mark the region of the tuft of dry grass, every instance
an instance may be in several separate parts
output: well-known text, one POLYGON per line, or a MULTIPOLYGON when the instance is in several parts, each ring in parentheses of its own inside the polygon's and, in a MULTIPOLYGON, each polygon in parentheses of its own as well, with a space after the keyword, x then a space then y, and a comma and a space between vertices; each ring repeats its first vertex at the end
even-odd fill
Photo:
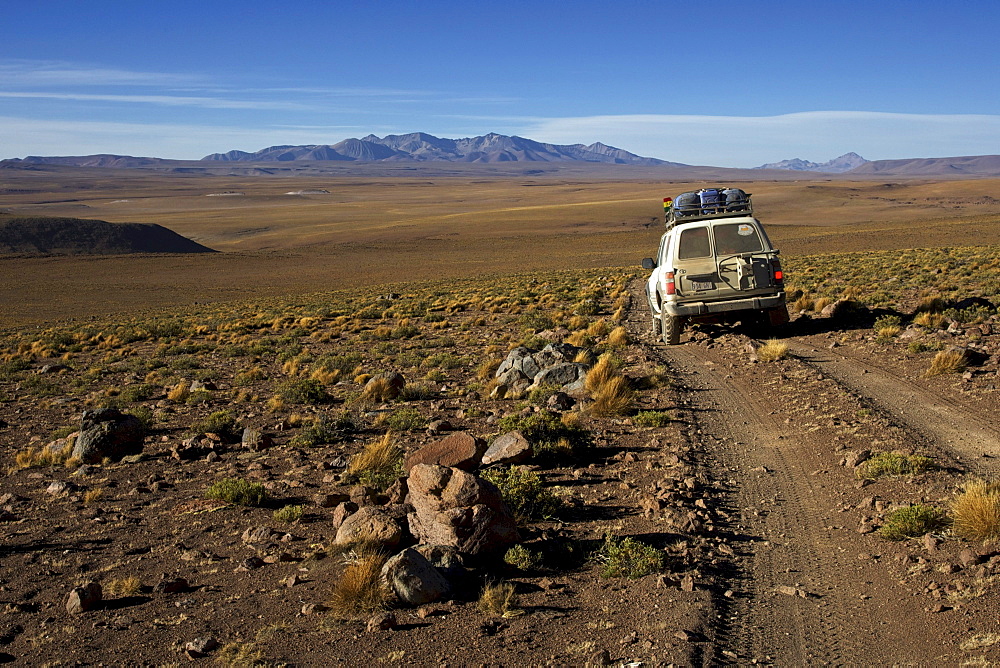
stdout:
POLYGON ((609 348, 622 348, 628 345, 629 339, 627 332, 623 326, 618 326, 613 329, 608 336, 606 343, 609 348))
POLYGON ((609 354, 604 354, 599 358, 597 362, 589 371, 585 379, 585 386, 588 391, 593 393, 612 378, 620 375, 617 362, 613 356, 609 354))
POLYGON ((185 403, 190 395, 190 383, 187 381, 181 381, 174 386, 167 394, 167 399, 174 403, 185 403))
POLYGON ((348 619, 361 619, 386 608, 392 592, 381 576, 381 572, 387 558, 383 552, 369 547, 359 547, 348 553, 346 566, 332 588, 330 600, 331 614, 339 618, 348 619))
POLYGON ((974 480, 965 484, 962 493, 953 500, 951 507, 954 533, 961 538, 972 541, 983 541, 1000 538, 1000 483, 981 480, 974 480))
POLYGON ((924 374, 925 377, 931 377, 948 373, 957 373, 963 371, 966 367, 966 357, 964 351, 956 350, 945 350, 937 353, 932 361, 930 368, 924 374))
POLYGON ((72 460, 71 455, 75 442, 75 438, 67 438, 42 446, 31 446, 15 454, 15 463, 11 470, 19 470, 29 468, 37 468, 65 464, 69 465, 72 460))
POLYGON ((395 478, 399 475, 403 457, 403 451, 395 444, 393 432, 388 431, 379 439, 368 443, 362 451, 352 456, 348 463, 345 473, 348 479, 355 480, 363 484, 383 489, 395 478))
POLYGON ((592 392, 593 403, 588 407, 592 415, 604 417, 625 415, 631 411, 634 401, 634 391, 628 378, 621 376, 615 376, 610 378, 592 392))
POLYGON ((137 576, 129 576, 124 578, 117 578, 107 582, 102 585, 103 594, 108 597, 113 598, 124 598, 136 596, 141 592, 141 582, 137 576))
POLYGON ((478 602, 479 610, 488 616, 510 617, 522 614, 524 610, 516 609, 517 597, 514 585, 506 582, 499 583, 489 583, 483 589, 478 602))
POLYGON ((774 339, 770 339, 757 349, 757 356, 760 361, 765 362, 780 360, 786 357, 788 353, 788 344, 774 339))
POLYGON ((366 384, 360 396, 359 400, 363 402, 378 403, 389 400, 395 397, 397 393, 388 378, 375 378, 366 384))
POLYGON ((940 313, 930 311, 921 311, 913 318, 913 323, 919 326, 931 329, 938 329, 943 325, 946 319, 945 316, 940 313))

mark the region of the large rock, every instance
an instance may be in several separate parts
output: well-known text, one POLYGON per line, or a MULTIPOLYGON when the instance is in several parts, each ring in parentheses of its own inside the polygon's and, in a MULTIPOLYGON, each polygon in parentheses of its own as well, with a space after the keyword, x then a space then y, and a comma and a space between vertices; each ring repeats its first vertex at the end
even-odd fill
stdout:
POLYGON ((379 544, 389 549, 394 549, 410 539, 407 523, 405 506, 367 506, 348 516, 338 528, 335 543, 340 544, 363 540, 379 544))
POLYGON ((382 568, 382 576, 402 602, 411 605, 421 605, 442 599, 449 593, 450 587, 447 579, 419 552, 411 548, 407 548, 389 559, 382 568))
POLYGON ((530 460, 533 454, 532 446, 520 431, 513 431, 500 435, 487 450, 482 458, 482 465, 487 466, 491 464, 520 464, 530 460))
POLYGON ((549 367, 542 371, 534 377, 534 386, 549 385, 564 386, 569 385, 585 378, 588 368, 586 365, 580 363, 566 362, 562 362, 549 367))
POLYGON ((411 469, 409 480, 410 502, 415 510, 409 516, 410 530, 419 542, 436 545, 453 546, 461 553, 472 557, 499 556, 519 539, 516 523, 496 486, 460 469, 426 464, 417 464, 411 469))
POLYGON ((455 432, 445 438, 423 447, 412 453, 405 459, 404 468, 408 473, 416 464, 433 464, 448 467, 453 467, 468 471, 477 468, 486 449, 486 445, 484 441, 466 432, 455 432))
POLYGON ((141 454, 143 448, 144 430, 142 422, 136 417, 122 413, 116 409, 109 408, 93 411, 83 411, 80 433, 77 438, 72 456, 79 459, 86 464, 96 464, 107 458, 118 462, 125 456, 141 454))
POLYGON ((68 597, 66 604, 67 611, 71 614, 79 614, 96 608, 102 602, 103 594, 101 585, 95 582, 91 582, 83 586, 72 589, 68 597))
POLYGON ((432 545, 422 544, 413 548, 422 555, 440 572, 447 578, 455 578, 465 574, 465 566, 461 556, 457 549, 453 546, 432 545))

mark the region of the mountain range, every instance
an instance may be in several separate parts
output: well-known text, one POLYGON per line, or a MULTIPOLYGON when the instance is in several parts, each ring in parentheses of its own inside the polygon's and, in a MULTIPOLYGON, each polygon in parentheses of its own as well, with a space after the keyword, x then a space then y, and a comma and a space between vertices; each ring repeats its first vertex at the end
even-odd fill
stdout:
POLYGON ((776 169, 796 171, 812 171, 830 173, 844 173, 855 169, 869 162, 853 151, 823 163, 817 163, 797 158, 789 160, 785 160, 775 163, 768 163, 760 166, 755 169, 776 169))
POLYGON ((653 166, 665 165, 682 166, 677 163, 639 156, 598 142, 590 145, 559 145, 544 143, 516 136, 507 136, 494 133, 470 138, 446 139, 419 132, 381 137, 371 134, 361 139, 351 138, 332 145, 273 146, 252 153, 236 150, 204 156, 203 161, 280 162, 291 161, 437 161, 483 163, 510 162, 585 162, 653 166))
POLYGON ((448 139, 417 132, 381 137, 371 134, 360 139, 352 138, 330 145, 280 145, 251 152, 236 150, 211 154, 199 160, 179 160, 106 154, 79 156, 37 156, 0 160, 0 169, 39 169, 41 165, 52 165, 58 168, 86 167, 127 169, 140 168, 178 173, 261 175, 292 171, 296 173, 346 173, 366 165, 394 173, 409 163, 423 163, 440 171, 465 169, 456 164, 446 167, 450 163, 488 163, 513 167, 520 163, 550 163, 549 171, 568 166, 591 165, 626 165, 650 168, 658 175, 661 168, 669 170, 672 178, 710 179, 755 178, 754 173, 763 170, 788 173, 787 179, 800 172, 869 176, 935 176, 1000 177, 1000 156, 990 155, 868 161, 853 151, 821 164, 797 158, 746 169, 694 166, 641 156, 602 143, 558 145, 494 133, 469 138, 448 139))

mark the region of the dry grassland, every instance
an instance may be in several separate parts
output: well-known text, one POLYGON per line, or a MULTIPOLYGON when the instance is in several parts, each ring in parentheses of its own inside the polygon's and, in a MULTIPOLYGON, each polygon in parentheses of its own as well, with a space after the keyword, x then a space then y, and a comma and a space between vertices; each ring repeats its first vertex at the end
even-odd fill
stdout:
MULTIPOLYGON (((8 279, 0 283, 0 300, 14 323, 130 311, 138 308, 288 294, 406 280, 499 274, 529 270, 629 266, 653 252, 661 232, 662 197, 701 185, 648 178, 623 179, 566 170, 543 175, 480 173, 450 177, 402 170, 398 176, 227 177, 110 170, 38 173, 9 170, 0 176, 0 210, 22 215, 73 216, 119 222, 155 222, 224 253, 216 256, 154 256, 3 259, 8 279), (330 194, 291 195, 285 193, 323 189, 330 194)), ((914 181, 901 182, 781 181, 733 183, 754 193, 755 207, 785 256, 987 243, 1000 232, 1000 180, 914 181)))

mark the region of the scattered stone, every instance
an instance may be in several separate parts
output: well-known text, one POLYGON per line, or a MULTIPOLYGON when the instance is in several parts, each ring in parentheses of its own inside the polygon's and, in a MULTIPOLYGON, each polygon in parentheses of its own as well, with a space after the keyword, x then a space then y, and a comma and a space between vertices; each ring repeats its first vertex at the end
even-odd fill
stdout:
POLYGON ((333 508, 345 502, 349 501, 350 497, 349 494, 343 493, 321 493, 313 496, 313 501, 316 506, 323 508, 333 508))
POLYGON ((478 467, 486 449, 486 443, 481 439, 477 438, 466 432, 455 432, 441 440, 423 447, 406 457, 403 468, 408 472, 417 464, 430 464, 461 469, 467 471, 471 471, 478 467))
POLYGON ((429 617, 442 616, 450 614, 450 611, 444 608, 436 606, 426 605, 418 608, 416 612, 418 618, 425 619, 429 617))
POLYGON ((466 572, 465 565, 458 550, 454 546, 418 544, 414 549, 422 555, 440 572, 447 578, 452 579, 459 577, 466 572))
POLYGON ((329 607, 323 604, 317 603, 307 603, 302 606, 301 610, 301 614, 306 615, 322 613, 328 611, 329 607))
POLYGON ((680 584, 680 590, 687 592, 693 592, 695 589, 695 582, 693 576, 689 574, 687 574, 682 577, 680 584))
POLYGON ((587 662, 588 667, 589 666, 599 667, 612 666, 612 660, 609 652, 606 648, 591 655, 587 662))
POLYGON ((66 610, 71 614, 79 614, 94 609, 101 603, 103 596, 101 585, 95 582, 90 582, 82 587, 76 587, 71 590, 66 603, 66 610))
POLYGON ((251 451, 256 452, 265 450, 273 446, 273 438, 257 429, 250 427, 246 427, 242 433, 241 446, 251 451))
POLYGON ((46 488, 46 492, 53 497, 62 496, 68 494, 76 488, 69 483, 62 481, 54 481, 46 488))
POLYGON ((239 572, 246 572, 263 567, 266 563, 263 559, 253 556, 242 560, 234 571, 239 572))
POLYGON ((352 514, 358 511, 358 505, 353 502, 348 501, 339 503, 333 512, 332 523, 334 528, 339 529, 347 518, 352 514))
POLYGON ((385 631, 397 628, 397 621, 394 613, 390 612, 383 612, 375 615, 368 620, 366 627, 368 632, 385 631))
POLYGON ((175 593, 187 591, 189 587, 188 581, 182 577, 173 578, 164 574, 159 582, 154 587, 154 591, 158 593, 175 593))
POLYGON ((783 585, 776 588, 778 592, 785 595, 803 598, 810 598, 810 594, 802 588, 794 586, 783 585))
POLYGON ((118 409, 108 408, 92 411, 84 411, 81 420, 81 429, 72 453, 73 457, 86 464, 99 464, 105 457, 119 462, 124 456, 140 454, 143 448, 144 430, 142 422, 134 416, 121 413, 118 409))
POLYGON ((941 540, 930 533, 928 533, 923 535, 923 541, 925 549, 929 552, 934 552, 941 540))
POLYGON ((482 457, 482 465, 487 466, 493 464, 520 464, 530 460, 533 455, 532 446, 519 430, 503 434, 495 439, 482 457))
POLYGON ((446 578, 417 550, 408 548, 388 560, 383 567, 382 576, 402 602, 411 605, 420 605, 434 602, 443 598, 450 592, 450 586, 446 578))
POLYGON ((247 528, 241 536, 243 542, 249 544, 268 542, 276 532, 269 527, 263 526, 247 528))
POLYGON ((219 647, 218 641, 213 638, 210 637, 206 638, 197 638, 184 644, 184 651, 189 658, 193 659, 207 656, 210 652, 219 647))
POLYGON ((399 477, 386 489, 386 495, 390 504, 400 504, 404 503, 408 494, 408 490, 406 478, 399 477))
POLYGON ((428 435, 435 436, 447 431, 451 431, 453 427, 449 421, 445 420, 435 420, 429 424, 426 431, 428 435))
POLYGON ((979 563, 981 559, 980 555, 968 548, 964 548, 959 555, 959 561, 963 567, 968 568, 968 567, 979 563))

